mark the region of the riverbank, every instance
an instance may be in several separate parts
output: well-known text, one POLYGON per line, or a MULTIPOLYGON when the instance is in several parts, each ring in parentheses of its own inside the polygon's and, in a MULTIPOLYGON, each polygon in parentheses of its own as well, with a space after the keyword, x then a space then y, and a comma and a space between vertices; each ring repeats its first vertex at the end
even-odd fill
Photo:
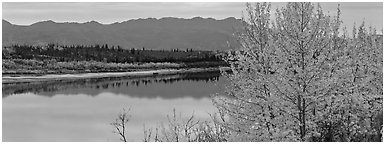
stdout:
POLYGON ((90 61, 76 61, 62 62, 58 62, 54 60, 44 61, 33 59, 3 59, 2 64, 2 72, 3 76, 16 76, 21 75, 40 76, 50 74, 71 74, 94 73, 98 73, 121 72, 126 72, 145 71, 150 70, 173 69, 178 69, 201 68, 224 67, 228 66, 224 61, 216 62, 211 61, 203 62, 179 63, 161 62, 135 63, 121 63, 90 61))
POLYGON ((95 73, 91 73, 69 74, 49 74, 38 76, 25 75, 9 76, 4 76, 3 74, 2 81, 3 84, 8 83, 35 82, 40 81, 42 81, 63 80, 80 79, 97 78, 114 77, 144 77, 148 76, 167 75, 171 75, 187 73, 207 72, 212 71, 229 70, 229 68, 227 67, 221 67, 219 68, 200 68, 178 69, 171 69, 149 70, 142 71, 122 72, 113 72, 95 73))

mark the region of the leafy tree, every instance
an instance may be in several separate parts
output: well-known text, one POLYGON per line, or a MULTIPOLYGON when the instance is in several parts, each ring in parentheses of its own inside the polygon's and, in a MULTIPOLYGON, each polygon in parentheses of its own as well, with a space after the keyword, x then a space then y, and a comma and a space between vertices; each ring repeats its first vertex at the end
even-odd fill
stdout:
POLYGON ((356 29, 353 30, 353 38, 348 41, 348 45, 345 49, 345 59, 343 67, 346 69, 344 75, 339 81, 341 85, 338 88, 338 92, 335 93, 338 99, 332 101, 328 100, 327 104, 332 105, 325 108, 328 113, 323 113, 319 119, 317 130, 320 134, 320 136, 316 138, 322 141, 381 141, 382 129, 382 62, 382 42, 378 41, 378 38, 374 29, 366 30, 363 23, 358 30, 358 34, 356 33, 356 29))
POLYGON ((284 117, 276 117, 282 114, 277 114, 278 111, 271 109, 276 108, 270 103, 274 101, 271 96, 271 92, 268 87, 270 74, 268 71, 272 61, 267 60, 272 58, 272 50, 270 47, 271 30, 268 26, 270 22, 270 4, 264 3, 257 3, 254 8, 251 4, 247 4, 247 10, 248 18, 243 20, 247 22, 244 26, 244 33, 239 35, 242 46, 240 51, 236 51, 234 55, 232 52, 226 60, 231 63, 232 75, 228 75, 229 80, 232 82, 229 86, 230 91, 228 91, 229 97, 217 97, 214 102, 216 103, 219 108, 230 116, 230 123, 226 123, 227 127, 233 131, 233 140, 250 141, 273 141, 273 132, 280 126, 286 126, 280 124, 284 117))
POLYGON ((368 131, 380 132, 374 128, 373 118, 382 111, 382 102, 378 99, 382 99, 382 69, 382 61, 377 57, 382 51, 382 44, 375 44, 371 35, 361 28, 357 37, 361 40, 347 38, 346 30, 340 34, 340 26, 342 22, 339 17, 341 13, 339 9, 335 18, 324 14, 319 4, 316 8, 312 3, 288 3, 285 8, 276 10, 276 20, 270 24, 270 4, 265 3, 247 4, 247 17, 244 24, 244 31, 238 35, 242 45, 241 49, 227 59, 231 66, 233 73, 227 75, 230 81, 227 97, 215 97, 214 102, 218 108, 229 116, 229 121, 223 125, 232 130, 233 140, 242 141, 357 141, 354 136, 368 137, 364 133, 368 131), (358 130, 351 127, 347 122, 359 123, 363 121, 368 124, 360 125, 358 130), (368 72, 369 64, 373 64, 372 71, 368 72), (349 136, 347 131, 359 134, 349 136), (345 118, 350 120, 342 121, 338 118, 345 118), (325 125, 330 128, 325 131, 325 125), (332 133, 337 130, 340 134, 332 133), (372 49, 372 53, 365 52, 372 49), (342 132, 339 128, 347 130, 342 132), (371 116, 368 112, 373 112, 371 116))

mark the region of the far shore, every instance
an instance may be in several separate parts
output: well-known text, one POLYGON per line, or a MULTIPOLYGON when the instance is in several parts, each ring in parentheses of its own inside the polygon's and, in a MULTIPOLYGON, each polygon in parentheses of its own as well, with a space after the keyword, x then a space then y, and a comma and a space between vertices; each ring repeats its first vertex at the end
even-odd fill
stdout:
POLYGON ((200 68, 178 69, 171 69, 149 70, 143 71, 121 72, 112 72, 94 73, 90 73, 68 74, 50 74, 38 76, 25 75, 15 76, 2 76, 2 82, 3 84, 10 83, 31 82, 46 81, 59 80, 80 79, 96 78, 115 77, 144 77, 148 76, 167 75, 174 75, 179 74, 188 73, 207 72, 212 71, 228 70, 231 68, 227 67, 222 67, 218 68, 200 68))

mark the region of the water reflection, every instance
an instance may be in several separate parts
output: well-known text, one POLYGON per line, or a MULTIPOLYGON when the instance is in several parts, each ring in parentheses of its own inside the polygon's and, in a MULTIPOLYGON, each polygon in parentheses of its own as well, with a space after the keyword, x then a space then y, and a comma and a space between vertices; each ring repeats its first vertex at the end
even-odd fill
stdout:
POLYGON ((171 113, 174 108, 186 117, 193 113, 196 118, 202 121, 210 119, 209 113, 216 112, 216 107, 212 104, 209 96, 215 93, 220 93, 226 80, 220 76, 220 72, 193 73, 180 75, 150 77, 132 78, 127 77, 116 78, 89 79, 66 81, 57 81, 34 83, 25 83, 3 84, 2 119, 3 133, 2 132, 3 141, 29 141, 68 141, 82 142, 99 141, 119 141, 119 137, 112 133, 113 128, 109 124, 115 119, 116 115, 122 108, 131 107, 133 112, 131 112, 132 118, 128 124, 128 141, 142 141, 143 135, 143 125, 145 124, 147 128, 154 128, 160 125, 161 122, 167 122, 167 115, 171 113))
POLYGON ((22 83, 3 84, 2 91, 3 99, 14 94, 31 93, 38 94, 38 95, 51 97, 57 94, 85 94, 91 96, 96 96, 103 92, 109 92, 115 94, 129 95, 134 97, 149 98, 154 98, 158 97, 165 98, 173 98, 187 96, 195 98, 199 98, 206 97, 212 94, 220 91, 221 86, 215 85, 211 83, 217 83, 221 85, 224 83, 220 78, 220 72, 202 72, 198 73, 191 73, 167 76, 145 77, 139 77, 135 78, 129 77, 121 77, 99 78, 90 79, 68 80, 52 81, 44 82, 22 83), (199 91, 195 90, 199 89, 199 91))

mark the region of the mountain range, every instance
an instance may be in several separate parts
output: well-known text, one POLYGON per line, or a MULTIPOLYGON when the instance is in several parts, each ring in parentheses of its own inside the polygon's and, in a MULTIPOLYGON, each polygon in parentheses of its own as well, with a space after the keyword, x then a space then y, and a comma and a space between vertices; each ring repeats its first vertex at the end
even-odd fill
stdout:
POLYGON ((158 19, 153 18, 141 19, 135 19, 122 22, 118 22, 110 24, 103 24, 93 21, 82 23, 67 22, 63 23, 59 23, 52 21, 45 21, 39 22, 26 26, 12 24, 4 19, 2 22, 2 28, 3 46, 8 46, 14 44, 43 45, 51 43, 66 45, 88 45, 99 44, 118 45, 125 49, 140 48, 158 50, 162 49, 167 50, 179 48, 183 50, 187 48, 197 50, 226 50, 235 48, 239 46, 234 33, 241 30, 242 20, 231 17, 221 20, 197 17, 190 19, 167 17, 158 19))

